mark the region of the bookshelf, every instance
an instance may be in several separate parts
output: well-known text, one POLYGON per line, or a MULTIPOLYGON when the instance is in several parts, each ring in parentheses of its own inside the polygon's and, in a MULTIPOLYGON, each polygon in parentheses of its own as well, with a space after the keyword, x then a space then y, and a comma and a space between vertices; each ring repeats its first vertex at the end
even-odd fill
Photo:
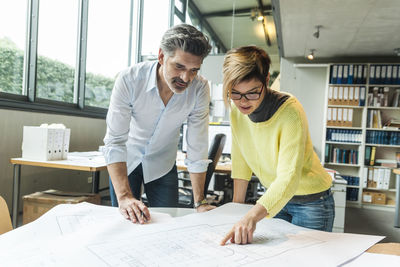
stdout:
POLYGON ((330 64, 330 73, 327 87, 326 116, 323 132, 324 134, 322 150, 324 167, 338 171, 347 182, 347 202, 348 206, 393 209, 395 205, 396 193, 395 175, 391 171, 396 165, 395 156, 396 152, 400 152, 400 64, 375 64, 370 63, 354 64, 330 64))

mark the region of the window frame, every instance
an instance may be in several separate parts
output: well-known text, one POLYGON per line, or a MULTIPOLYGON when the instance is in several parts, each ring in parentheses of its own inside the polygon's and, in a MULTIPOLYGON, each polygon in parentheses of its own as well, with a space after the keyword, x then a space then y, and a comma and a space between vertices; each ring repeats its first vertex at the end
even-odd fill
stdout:
MULTIPOLYGON (((95 118, 105 118, 108 109, 104 108, 85 105, 85 90, 86 68, 87 39, 88 23, 88 16, 89 0, 79 0, 78 32, 76 41, 77 43, 77 49, 74 79, 74 99, 72 103, 40 98, 37 97, 36 78, 38 53, 37 52, 38 32, 39 10, 39 0, 27 0, 26 42, 24 54, 23 84, 22 95, 0 92, 0 108, 34 112, 68 115, 95 118)), ((132 47, 132 36, 139 33, 142 24, 138 23, 136 28, 129 32, 129 50, 127 56, 127 65, 129 66, 131 61, 132 49, 138 53, 138 49, 132 47)), ((135 1, 142 3, 144 0, 130 0, 131 9, 130 16, 130 22, 131 24, 136 14, 140 23, 142 10, 139 5, 137 14, 133 11, 135 1)))

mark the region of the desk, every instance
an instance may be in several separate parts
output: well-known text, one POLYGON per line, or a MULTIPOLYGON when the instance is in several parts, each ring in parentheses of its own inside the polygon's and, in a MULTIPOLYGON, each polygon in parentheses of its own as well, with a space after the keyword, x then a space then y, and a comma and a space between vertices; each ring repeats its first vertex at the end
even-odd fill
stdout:
POLYGON ((397 174, 396 175, 396 196, 395 217, 395 221, 394 226, 398 228, 400 227, 400 169, 393 169, 393 173, 397 174))
POLYGON ((95 157, 81 157, 77 156, 77 152, 73 152, 68 154, 68 160, 48 161, 39 161, 20 158, 11 158, 10 161, 14 166, 13 179, 13 191, 12 214, 12 219, 13 227, 16 228, 18 220, 18 206, 20 195, 21 165, 25 165, 28 166, 32 166, 73 170, 92 172, 92 193, 98 193, 99 189, 99 181, 100 171, 108 169, 103 156, 99 156, 95 157))
POLYGON ((151 223, 140 225, 133 224, 122 217, 117 208, 95 205, 87 203, 58 205, 35 221, 2 235, 0 239, 0 257, 4 266, 125 266, 130 265, 159 266, 242 266, 250 264, 261 266, 281 266, 310 265, 309 259, 313 258, 312 266, 328 265, 338 266, 357 256, 382 239, 382 237, 336 233, 329 233, 311 230, 305 232, 299 227, 278 219, 264 219, 257 224, 257 244, 242 246, 235 245, 219 246, 219 242, 228 230, 254 206, 230 203, 204 213, 195 213, 177 218, 171 218, 154 211, 166 211, 173 216, 179 216, 187 212, 192 213, 193 209, 149 208, 153 213, 151 223), (336 251, 332 254, 332 246, 336 251))

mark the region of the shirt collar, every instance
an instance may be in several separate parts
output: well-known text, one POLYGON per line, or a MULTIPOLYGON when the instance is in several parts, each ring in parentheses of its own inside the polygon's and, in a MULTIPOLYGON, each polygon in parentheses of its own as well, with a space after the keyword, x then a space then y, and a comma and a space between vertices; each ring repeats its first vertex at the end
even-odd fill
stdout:
POLYGON ((146 91, 147 92, 155 88, 157 88, 157 71, 158 61, 154 61, 153 65, 151 66, 150 73, 148 77, 149 79, 147 84, 146 91))

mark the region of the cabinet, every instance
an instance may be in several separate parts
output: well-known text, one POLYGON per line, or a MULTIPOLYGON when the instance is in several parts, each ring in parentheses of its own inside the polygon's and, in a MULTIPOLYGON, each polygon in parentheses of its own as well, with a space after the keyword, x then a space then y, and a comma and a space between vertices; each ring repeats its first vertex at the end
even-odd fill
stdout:
POLYGON ((400 64, 332 64, 330 67, 329 82, 327 87, 326 114, 323 133, 325 137, 323 144, 322 151, 324 166, 339 172, 348 183, 346 192, 347 205, 354 206, 366 206, 393 209, 396 197, 395 178, 391 169, 396 167, 396 152, 400 152, 400 64))

